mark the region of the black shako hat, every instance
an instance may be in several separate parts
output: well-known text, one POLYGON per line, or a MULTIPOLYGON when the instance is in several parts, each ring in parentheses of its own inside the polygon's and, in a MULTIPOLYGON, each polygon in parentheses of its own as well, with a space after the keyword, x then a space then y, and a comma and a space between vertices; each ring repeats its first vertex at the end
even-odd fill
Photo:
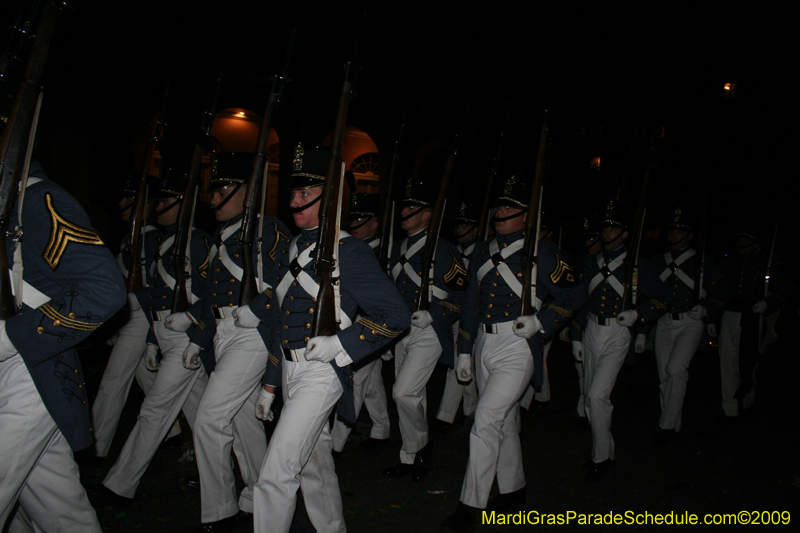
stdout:
POLYGON ((355 220, 368 217, 377 216, 379 211, 379 195, 367 193, 355 193, 351 195, 350 210, 348 220, 355 220))
POLYGON ((634 217, 629 208, 622 203, 611 200, 608 203, 602 211, 598 227, 599 230, 610 227, 618 227, 628 229, 630 223, 632 223, 634 217))
POLYGON ((695 224, 695 220, 691 213, 684 208, 683 207, 677 206, 672 212, 667 223, 663 226, 666 230, 677 229, 693 231, 695 224))
POLYGON ((506 182, 500 195, 494 202, 494 207, 504 206, 519 209, 528 209, 528 204, 530 200, 530 185, 512 175, 506 182))
POLYGON ((433 208, 438 195, 438 189, 426 184, 419 180, 409 179, 406 184, 405 193, 400 206, 404 207, 422 206, 421 207, 433 208))
POLYGON ((236 184, 242 185, 246 183, 250 176, 252 169, 254 154, 247 152, 223 152, 223 153, 211 153, 211 176, 206 193, 212 193, 236 184))
POLYGON ((480 214, 481 208, 475 204, 470 202, 462 202, 455 220, 457 224, 472 224, 477 223, 480 219, 480 214))
POLYGON ((182 198, 185 192, 189 179, 188 174, 169 169, 159 188, 152 195, 153 200, 166 200, 174 198, 182 198))
POLYGON ((329 149, 317 147, 306 151, 300 143, 295 150, 292 169, 287 190, 301 190, 324 185, 327 175, 331 154, 329 149))

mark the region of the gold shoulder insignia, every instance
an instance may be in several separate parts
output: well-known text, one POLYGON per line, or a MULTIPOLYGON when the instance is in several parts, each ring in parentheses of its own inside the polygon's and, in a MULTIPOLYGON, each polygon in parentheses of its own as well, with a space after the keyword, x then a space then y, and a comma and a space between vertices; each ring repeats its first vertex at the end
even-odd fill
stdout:
POLYGON ((573 287, 577 285, 578 281, 576 276, 573 270, 567 262, 563 260, 559 254, 553 251, 556 261, 556 265, 553 271, 550 275, 551 281, 556 285, 562 287, 573 287))
POLYGON ((468 281, 468 272, 462 265, 459 260, 453 252, 451 248, 449 252, 453 260, 450 268, 444 276, 445 285, 450 288, 458 290, 462 290, 466 288, 468 281))
POLYGON ((713 278, 710 282, 711 286, 715 286, 721 281, 722 277, 722 273, 718 270, 713 278))
POLYGON ((273 246, 268 254, 270 258, 274 261, 275 259, 276 250, 278 245, 281 240, 289 242, 291 241, 287 235, 280 231, 278 224, 274 222, 274 228, 276 236, 273 246))
MULTIPOLYGON (((207 254, 205 261, 200 265, 199 264, 198 268, 199 273, 202 278, 207 278, 207 271, 209 266, 210 258, 210 254, 207 254)), ((204 242, 208 252, 210 252, 210 241, 206 238, 204 238, 204 242)))
POLYGON ((54 271, 57 267, 70 242, 101 246, 105 244, 100 238, 97 233, 92 230, 82 228, 67 221, 56 212, 51 194, 46 193, 46 204, 51 216, 52 222, 52 228, 50 241, 44 252, 43 257, 54 271))

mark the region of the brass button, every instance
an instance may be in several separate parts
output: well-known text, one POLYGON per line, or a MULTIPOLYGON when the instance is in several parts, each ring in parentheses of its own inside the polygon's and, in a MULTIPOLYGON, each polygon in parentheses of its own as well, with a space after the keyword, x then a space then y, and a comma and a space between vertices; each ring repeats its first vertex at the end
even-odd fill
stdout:
POLYGON ((228 291, 228 293, 227 293, 229 296, 233 294, 232 291, 228 291))
POLYGON ((494 296, 495 298, 495 294, 490 294, 489 296, 493 298, 494 296))
POLYGON ((287 310, 285 313, 287 315, 291 314, 289 313, 291 312, 287 310))
POLYGON ((68 316, 70 317, 68 318, 74 318, 72 319, 76 318, 76 314, 74 312, 70 312, 68 316))
POLYGON ((271 304, 266 304, 266 308, 269 309, 271 308, 271 304))
POLYGON ((216 268, 215 271, 218 272, 220 271, 220 268, 216 268))
POLYGON ((297 282, 293 282, 292 284, 293 288, 295 286, 297 286, 297 282))
POLYGON ((218 284, 218 282, 219 281, 215 280, 214 279, 213 284, 218 284))
POLYGON ((310 337, 309 336, 305 336, 304 339, 304 341, 308 342, 310 339, 310 337))
POLYGON ((294 297, 292 296, 290 296, 290 300, 294 300, 294 297))
POLYGON ((236 258, 240 257, 239 256, 238 252, 237 254, 234 254, 235 259, 236 258))
POLYGON ((283 340, 284 345, 285 344, 288 344, 289 341, 287 340, 283 340))
POLYGON ((229 302, 228 307, 233 307, 233 305, 234 304, 230 303, 229 302))
POLYGON ((234 283, 237 281, 233 278, 231 278, 230 281, 230 283, 234 283))
POLYGON ((359 336, 360 340, 365 340, 365 336, 363 334, 359 336))
POLYGON ((509 312, 505 312, 504 314, 505 316, 509 316, 509 312))
POLYGON ((517 275, 518 277, 522 277, 523 275, 522 273, 518 273, 517 275))
POLYGON ((289 326, 288 325, 284 325, 284 329, 287 330, 288 330, 289 326))
POLYGON ((60 320, 56 319, 55 321, 54 319, 53 325, 56 326, 60 326, 61 324, 60 320))
POLYGON ((37 327, 36 331, 40 334, 44 332, 44 328, 42 327, 37 327))
POLYGON ((489 304, 488 307, 491 308, 493 307, 493 304, 489 304))
POLYGON ((309 308, 309 311, 307 311, 311 314, 315 313, 314 312, 314 308, 309 308))
POLYGON ((168 297, 166 295, 162 295, 162 299, 166 299, 168 297))
POLYGON ((311 324, 310 323, 306 323, 305 326, 306 330, 307 329, 311 328, 311 324))
POLYGON ((376 330, 372 330, 371 332, 374 336, 375 335, 377 334, 376 330))
POLYGON ((491 318, 491 315, 489 314, 486 315, 487 318, 491 318))
POLYGON ((217 293, 213 293, 212 291, 212 296, 217 296, 217 293))

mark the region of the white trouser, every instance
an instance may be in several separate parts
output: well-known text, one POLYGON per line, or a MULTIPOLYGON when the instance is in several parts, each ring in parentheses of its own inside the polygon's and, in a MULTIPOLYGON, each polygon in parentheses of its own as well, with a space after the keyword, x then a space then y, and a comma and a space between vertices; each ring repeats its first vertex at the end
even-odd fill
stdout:
POLYGON ((159 345, 163 356, 155 380, 143 402, 136 424, 125 444, 119 457, 102 483, 116 494, 129 498, 133 498, 141 478, 144 474, 164 437, 183 406, 192 394, 194 405, 187 415, 187 420, 193 428, 197 409, 197 404, 208 382, 204 369, 188 370, 183 366, 182 355, 189 343, 186 333, 169 331, 164 325, 164 321, 155 321, 154 326, 159 345))
MULTIPOLYGON (((437 419, 449 423, 453 423, 460 403, 463 395, 464 403, 463 410, 466 417, 474 413, 477 403, 477 389, 475 383, 475 379, 473 379, 466 385, 459 383, 455 368, 449 368, 446 374, 445 388, 442 397, 437 415, 437 419)), ((457 343, 459 323, 457 321, 453 326, 454 335, 455 357, 457 363, 458 357, 457 343)), ((474 357, 473 359, 473 376, 474 374, 474 357)))
POLYGON ((89 533, 101 531, 96 515, 79 480, 80 474, 69 445, 47 410, 20 355, 18 354, 0 363, 0 526, 6 523, 17 501, 38 531, 65 533, 89 533))
POLYGON ((331 364, 314 361, 297 363, 284 360, 282 380, 284 404, 279 421, 272 436, 260 473, 254 496, 254 523, 256 533, 285 533, 289 531, 295 511, 298 487, 302 491, 307 514, 316 531, 324 533, 344 532, 345 528, 340 491, 332 457, 332 442, 328 426, 328 418, 344 390, 331 364))
MULTIPOLYGON (((372 361, 354 371, 353 376, 353 387, 355 414, 357 420, 362 406, 366 407, 372 422, 370 438, 382 440, 388 439, 390 435, 390 423, 387 406, 387 399, 382 376, 382 360, 379 356, 372 361)), ((341 452, 348 438, 352 428, 337 417, 331 435, 333 442, 333 450, 341 452)))
POLYGON ((616 321, 611 322, 615 325, 601 326, 589 319, 584 335, 584 350, 583 355, 585 411, 591 425, 593 440, 592 461, 596 463, 615 458, 615 445, 610 430, 613 408, 610 399, 619 371, 625 361, 631 341, 631 336, 628 328, 616 325, 616 321))
POLYGON ((214 340, 216 364, 199 405, 194 430, 194 441, 201 488, 201 522, 206 523, 221 520, 234 515, 240 510, 253 513, 252 491, 266 452, 266 437, 263 423, 255 417, 255 404, 260 391, 260 381, 268 360, 268 353, 257 328, 236 328, 233 318, 217 319, 217 330, 214 340), (235 453, 245 487, 237 501, 234 472, 231 457, 231 447, 235 453))
POLYGON ((400 452, 401 463, 413 464, 417 452, 427 445, 429 439, 427 419, 427 408, 426 385, 442 352, 442 349, 432 325, 430 325, 424 328, 411 326, 409 333, 398 342, 395 349, 395 373, 396 377, 392 393, 393 398, 397 405, 400 430, 403 442, 400 452))
POLYGON ((135 374, 139 386, 146 395, 155 378, 155 373, 147 370, 143 356, 146 349, 146 340, 149 324, 144 311, 140 309, 129 311, 129 320, 119 331, 101 380, 97 396, 92 407, 92 423, 96 454, 102 458, 107 455, 115 433, 135 374))
POLYGON ((492 485, 496 476, 500 493, 505 494, 521 489, 525 484, 519 435, 520 427, 519 399, 530 382, 534 369, 533 359, 527 340, 511 333, 489 334, 479 330, 475 345, 476 361, 476 376, 479 399, 471 432, 469 458, 460 499, 464 504, 481 509, 486 507, 492 485))
POLYGON ((527 388, 520 401, 520 406, 529 410, 533 400, 541 402, 545 402, 550 400, 550 385, 547 361, 552 344, 552 337, 545 342, 543 349, 543 381, 540 393, 536 392, 532 382, 527 388))
MULTIPOLYGON (((742 313, 728 311, 724 311, 721 320, 718 342, 720 362, 722 402, 723 411, 726 416, 739 416, 738 403, 734 396, 740 385, 739 356, 740 352, 741 326, 742 313)), ((753 387, 743 400, 743 407, 748 408, 755 402, 755 368, 753 374, 753 387)))
POLYGON ((655 335, 654 347, 659 377, 660 400, 662 412, 659 424, 660 429, 680 431, 682 423, 682 407, 689 377, 688 368, 699 343, 705 326, 702 321, 686 317, 678 320, 673 319, 668 315, 664 315, 658 320, 655 335))
POLYGON ((586 417, 585 405, 584 392, 584 369, 583 362, 575 361, 575 366, 578 376, 579 399, 577 406, 577 412, 579 417, 584 418, 586 417))

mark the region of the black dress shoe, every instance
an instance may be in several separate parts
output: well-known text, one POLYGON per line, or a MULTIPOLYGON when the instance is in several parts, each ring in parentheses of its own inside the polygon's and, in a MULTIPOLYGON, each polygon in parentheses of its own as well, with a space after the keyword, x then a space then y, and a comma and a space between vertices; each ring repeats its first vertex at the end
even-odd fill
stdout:
POLYGON ((388 439, 381 439, 369 438, 362 441, 358 444, 358 449, 365 451, 372 451, 387 442, 388 439))
POLYGON ((404 463, 400 463, 392 467, 387 468, 383 470, 383 475, 388 478, 398 478, 410 474, 413 469, 413 465, 404 463))
POLYGON ((85 489, 89 500, 92 506, 97 509, 110 506, 118 508, 128 508, 134 499, 121 496, 112 491, 102 484, 98 485, 86 486, 85 489))
POLYGON ((457 508, 448 518, 444 520, 440 526, 440 530, 447 533, 471 533, 475 528, 476 519, 478 514, 478 509, 459 503, 457 508))
POLYGON ((501 513, 507 513, 515 511, 524 506, 527 502, 527 497, 526 486, 516 491, 499 495, 495 497, 488 503, 487 510, 494 511, 501 513))
POLYGON ((253 515, 240 510, 236 515, 218 521, 207 523, 203 523, 197 529, 193 530, 200 533, 221 533, 228 532, 245 525, 249 523, 252 524, 253 519, 253 515))
POLYGON ((194 488, 200 488, 200 480, 199 475, 191 475, 193 476, 189 476, 185 477, 185 482, 189 487, 194 488))
POLYGON ((415 455, 415 460, 412 469, 412 481, 419 481, 428 474, 432 466, 432 456, 433 448, 432 441, 430 441, 419 451, 415 455))
POLYGON ((607 471, 615 465, 614 460, 609 459, 599 463, 589 462, 587 472, 584 479, 591 481, 595 481, 601 479, 606 475, 607 471))

